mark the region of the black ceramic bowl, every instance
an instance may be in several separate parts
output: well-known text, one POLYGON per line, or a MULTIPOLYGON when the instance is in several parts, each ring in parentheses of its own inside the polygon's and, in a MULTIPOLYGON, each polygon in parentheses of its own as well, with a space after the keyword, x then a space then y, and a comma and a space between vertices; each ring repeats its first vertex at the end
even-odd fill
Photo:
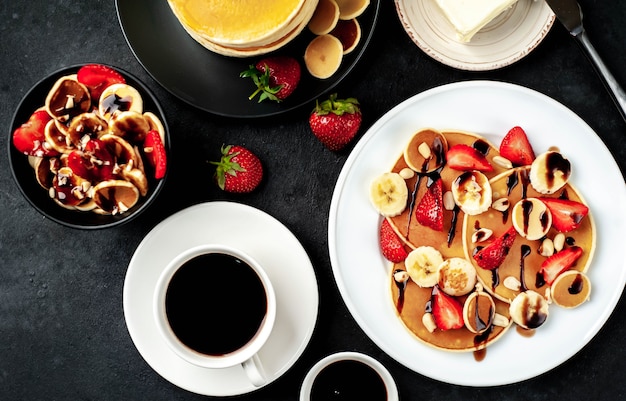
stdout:
MULTIPOLYGON (((8 135, 8 157, 13 176, 22 194, 36 210, 46 217, 60 224, 77 229, 99 229, 117 226, 130 221, 146 210, 155 199, 163 187, 167 176, 159 180, 154 179, 151 174, 147 174, 149 183, 148 193, 144 196, 130 209, 124 213, 112 215, 100 214, 90 211, 70 210, 59 205, 50 197, 48 191, 41 186, 37 181, 34 170, 30 165, 27 156, 21 153, 14 147, 12 138, 14 130, 28 120, 33 112, 44 105, 47 94, 58 79, 64 76, 76 73, 82 65, 77 65, 58 70, 40 81, 26 94, 20 103, 12 119, 8 135)), ((159 117, 165 129, 165 145, 166 153, 169 160, 170 146, 170 138, 169 131, 162 108, 153 94, 138 78, 119 68, 107 65, 120 73, 125 78, 126 83, 136 88, 143 98, 144 112, 149 111, 159 117)))

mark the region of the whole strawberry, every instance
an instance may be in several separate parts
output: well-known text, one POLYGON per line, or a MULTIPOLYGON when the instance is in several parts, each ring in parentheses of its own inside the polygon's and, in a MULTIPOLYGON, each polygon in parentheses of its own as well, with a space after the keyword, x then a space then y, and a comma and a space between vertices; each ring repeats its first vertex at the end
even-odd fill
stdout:
POLYGON ((240 73, 240 77, 250 77, 258 88, 249 96, 250 101, 260 92, 259 103, 266 99, 278 102, 282 101, 294 92, 300 80, 301 74, 301 68, 299 63, 295 58, 288 56, 275 56, 262 59, 254 65, 250 65, 249 69, 240 73))
POLYGON ((326 147, 332 151, 336 151, 340 150, 348 144, 356 135, 360 127, 362 120, 362 116, 357 99, 353 98, 341 99, 337 99, 337 94, 332 94, 328 99, 322 102, 316 102, 316 106, 309 118, 309 124, 313 133, 326 147))
POLYGON ((232 145, 228 145, 221 148, 222 156, 220 162, 210 162, 217 166, 215 174, 215 179, 219 187, 224 191, 236 193, 247 193, 253 191, 259 184, 263 177, 263 170, 262 165, 258 157, 250 151, 242 146, 232 145))

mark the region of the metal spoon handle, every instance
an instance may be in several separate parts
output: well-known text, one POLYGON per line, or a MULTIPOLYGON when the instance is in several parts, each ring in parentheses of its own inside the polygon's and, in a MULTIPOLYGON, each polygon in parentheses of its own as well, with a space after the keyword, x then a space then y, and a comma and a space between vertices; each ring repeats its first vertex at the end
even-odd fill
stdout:
POLYGON ((589 40, 584 29, 581 33, 575 36, 586 51, 589 57, 595 66, 597 71, 604 79, 606 85, 612 94, 613 99, 619 109, 624 120, 626 120, 626 93, 609 70, 589 40))

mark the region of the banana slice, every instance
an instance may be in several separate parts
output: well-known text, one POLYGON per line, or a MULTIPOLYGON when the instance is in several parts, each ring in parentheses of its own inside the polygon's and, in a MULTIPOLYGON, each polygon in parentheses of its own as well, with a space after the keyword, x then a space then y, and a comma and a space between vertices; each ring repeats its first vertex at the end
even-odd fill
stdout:
POLYGON ((470 293, 475 287, 477 280, 477 273, 472 263, 463 258, 457 257, 453 257, 446 260, 440 265, 439 270, 438 284, 441 290, 447 294, 453 296, 461 296, 470 293))
POLYGON ((563 187, 567 182, 571 174, 571 163, 557 151, 548 151, 538 156, 531 165, 529 176, 532 187, 540 193, 545 194, 550 194, 554 193, 563 187))
POLYGON ((549 209, 543 202, 536 198, 528 198, 520 200, 516 203, 512 210, 512 223, 516 230, 521 236, 530 240, 538 240, 544 237, 550 229, 552 224, 552 216, 549 209))
POLYGON ((454 180, 452 184, 452 192, 455 202, 466 215, 477 215, 488 210, 492 202, 492 190, 488 178, 482 173, 478 171, 469 171, 463 173, 454 180))
POLYGON ((150 130, 154 130, 158 131, 161 138, 162 143, 165 143, 165 129, 162 122, 161 121, 154 113, 148 111, 148 112, 143 113, 144 118, 145 118, 149 125, 150 129, 150 130))
POLYGON ((127 84, 119 83, 108 86, 102 93, 99 100, 99 112, 102 117, 108 120, 119 112, 132 111, 141 114, 143 113, 143 101, 139 92, 133 87, 127 84))
POLYGON ((509 310, 511 318, 516 324, 525 329, 535 329, 542 325, 546 320, 548 316, 548 302, 542 295, 532 290, 519 293, 510 304, 509 310))
POLYGON ((433 287, 439 282, 439 270, 444 261, 442 255, 436 248, 428 246, 420 246, 410 252, 405 260, 405 264, 406 270, 412 280, 421 287, 433 287))
POLYGON ((393 217, 402 213, 405 209, 407 205, 408 195, 408 189, 405 181, 398 173, 388 172, 375 178, 372 182, 370 188, 370 198, 372 203, 381 215, 388 217, 393 217))

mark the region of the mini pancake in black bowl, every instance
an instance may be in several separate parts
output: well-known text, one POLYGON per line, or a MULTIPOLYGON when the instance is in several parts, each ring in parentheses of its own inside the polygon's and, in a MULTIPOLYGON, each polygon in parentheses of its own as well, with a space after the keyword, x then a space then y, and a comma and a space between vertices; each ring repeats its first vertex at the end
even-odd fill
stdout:
POLYGON ((167 157, 169 153, 169 133, 162 108, 151 91, 133 75, 119 68, 100 64, 69 66, 53 73, 40 81, 25 95, 12 118, 8 139, 8 156, 13 176, 21 192, 33 207, 44 216, 62 225, 82 229, 96 229, 112 227, 128 222, 144 211, 156 198, 164 185, 167 174, 167 157))

